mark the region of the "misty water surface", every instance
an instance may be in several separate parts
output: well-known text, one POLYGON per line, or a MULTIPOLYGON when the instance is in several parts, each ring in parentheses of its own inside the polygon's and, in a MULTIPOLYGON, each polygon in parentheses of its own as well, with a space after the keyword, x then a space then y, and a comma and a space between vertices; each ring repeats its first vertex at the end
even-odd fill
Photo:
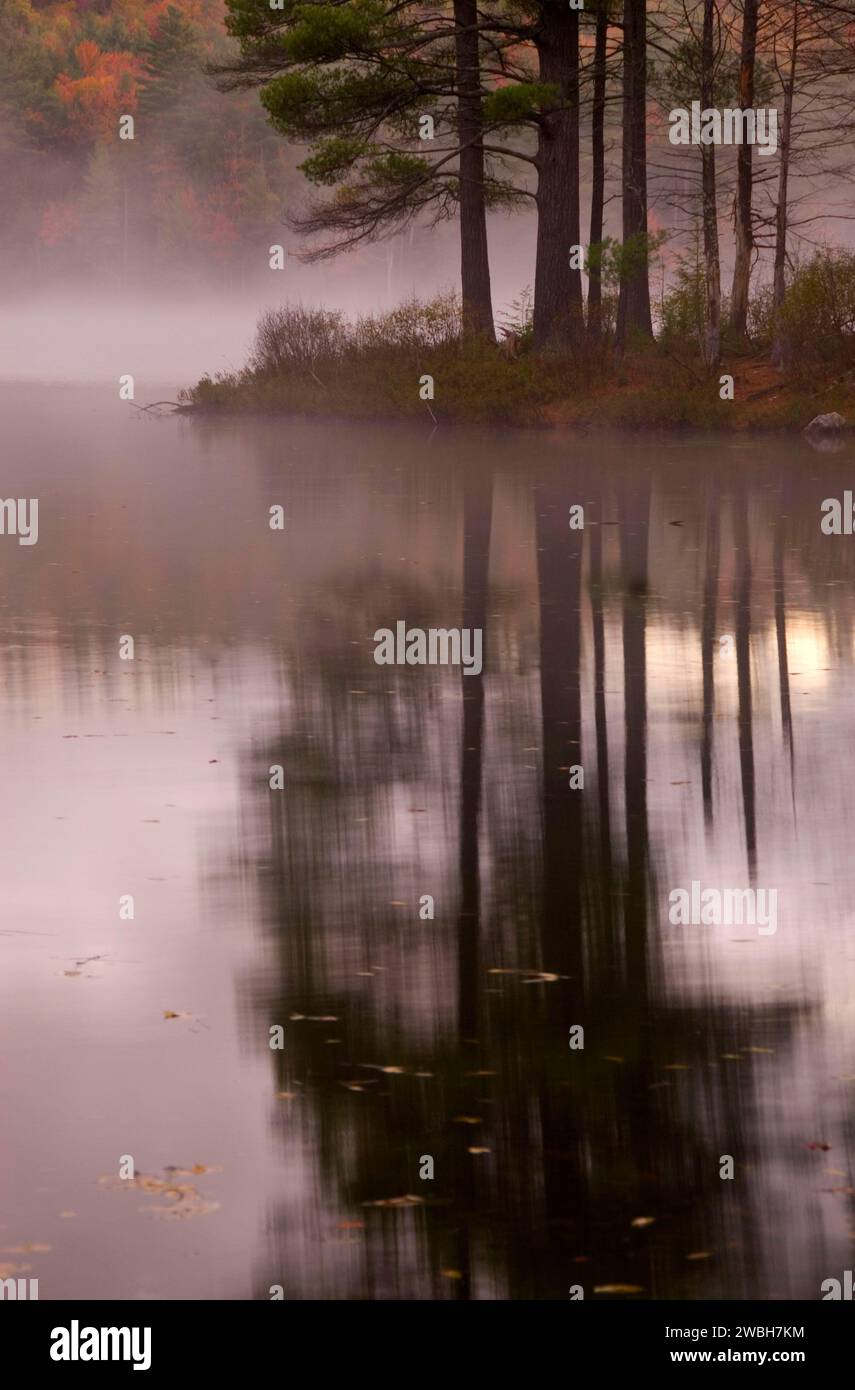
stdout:
POLYGON ((40 498, 38 545, 1 538, 2 914, 0 918, 0 1265, 40 1279, 40 1298, 264 1298, 279 1284, 287 1298, 554 1299, 622 1284, 648 1298, 813 1298, 852 1261, 853 1024, 853 538, 821 535, 820 502, 852 485, 855 450, 818 454, 801 441, 577 436, 277 421, 153 419, 116 400, 114 387, 3 387, 4 495, 40 498), (376 666, 373 633, 402 619, 412 626, 483 626, 487 651, 483 679, 446 669, 376 666), (778 931, 669 925, 668 893, 691 883, 778 889, 778 931), (150 1184, 118 1182, 123 1154, 150 1184), (568 507, 583 503, 585 532, 568 529, 568 507), (285 531, 268 528, 271 505, 285 507, 285 531), (121 636, 135 637, 135 661, 119 660, 121 636), (572 765, 585 767, 585 791, 569 790, 572 765), (719 1179, 721 1155, 735 1158, 736 1180, 719 1179), (434 1156, 435 1180, 419 1180, 421 1156, 434 1156), (585 1051, 570 1050, 569 1030, 584 1025, 585 1051), (285 1026, 284 1050, 267 1045, 273 1024, 285 1026), (118 918, 124 894, 134 895, 134 921, 118 918), (284 791, 269 790, 271 766, 283 767, 284 791), (435 898, 434 920, 418 915, 424 894, 435 898))

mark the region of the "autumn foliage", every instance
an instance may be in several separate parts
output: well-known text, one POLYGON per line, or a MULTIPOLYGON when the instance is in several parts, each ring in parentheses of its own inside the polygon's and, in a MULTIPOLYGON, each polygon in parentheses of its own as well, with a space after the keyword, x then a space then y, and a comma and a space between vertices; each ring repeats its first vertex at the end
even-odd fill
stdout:
POLYGON ((272 133, 254 95, 216 93, 203 68, 229 54, 222 0, 5 0, 0 10, 0 176, 6 189, 15 193, 0 224, 0 277, 16 285, 79 273, 119 283, 173 278, 230 281, 243 273, 245 244, 268 245, 281 221, 285 184, 297 160, 272 133), (134 121, 134 140, 120 139, 121 120, 130 115, 134 121))

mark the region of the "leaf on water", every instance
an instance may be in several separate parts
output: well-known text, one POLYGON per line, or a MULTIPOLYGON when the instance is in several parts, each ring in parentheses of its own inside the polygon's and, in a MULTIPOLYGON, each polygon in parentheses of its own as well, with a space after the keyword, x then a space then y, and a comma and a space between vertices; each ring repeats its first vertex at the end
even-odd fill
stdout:
POLYGON ((206 1165, 201 1163, 197 1163, 188 1169, 173 1165, 166 1165, 164 1171, 171 1174, 175 1174, 181 1176, 187 1176, 221 1172, 223 1168, 206 1165))
POLYGON ((218 1202, 202 1200, 197 1194, 192 1201, 185 1201, 180 1204, 175 1203, 164 1206, 156 1205, 144 1209, 152 1214, 156 1219, 185 1220, 202 1215, 210 1214, 219 1209, 220 1205, 218 1202))
MULTIPOLYGON (((99 1184, 115 1190, 135 1190, 149 1197, 159 1196, 165 1199, 164 1204, 149 1205, 141 1209, 160 1219, 188 1219, 195 1216, 209 1214, 218 1209, 220 1204, 203 1198, 192 1184, 177 1183, 171 1178, 163 1179, 147 1174, 137 1174, 133 1179, 124 1179, 111 1175, 99 1178, 99 1184)), ((181 1174, 191 1170, 165 1169, 164 1171, 181 1174)), ((220 1171, 215 1169, 205 1169, 209 1172, 220 1171)))
POLYGON ((405 1194, 405 1195, 397 1197, 368 1201, 361 1203, 365 1207, 408 1207, 426 1205, 426 1199, 412 1194, 405 1194))
MULTIPOLYGON (((177 1019, 189 1021, 193 1024, 208 1028, 208 1024, 204 1022, 202 1018, 191 1013, 183 1011, 179 1012, 171 1010, 163 1010, 163 1020, 173 1020, 177 1019)), ((198 1027, 193 1027, 189 1031, 194 1032, 198 1032, 198 1027)))
POLYGON ((632 1294, 644 1292, 643 1287, 635 1285, 618 1283, 620 1284, 610 1284, 595 1286, 593 1292, 596 1294, 632 1294))
POLYGON ((631 1222, 631 1226, 634 1228, 642 1228, 654 1224, 656 1218, 643 1216, 634 1218, 631 1222))

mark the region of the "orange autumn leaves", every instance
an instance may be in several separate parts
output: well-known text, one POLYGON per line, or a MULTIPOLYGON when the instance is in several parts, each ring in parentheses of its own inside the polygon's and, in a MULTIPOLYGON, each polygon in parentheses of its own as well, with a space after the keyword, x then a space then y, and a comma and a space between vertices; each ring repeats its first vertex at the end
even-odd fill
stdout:
POLYGON ((59 74, 54 83, 54 90, 66 112, 69 128, 77 135, 101 140, 118 139, 119 116, 134 113, 137 104, 138 84, 143 72, 141 58, 126 52, 104 52, 92 40, 84 40, 74 48, 75 62, 82 75, 75 78, 66 73, 59 74))

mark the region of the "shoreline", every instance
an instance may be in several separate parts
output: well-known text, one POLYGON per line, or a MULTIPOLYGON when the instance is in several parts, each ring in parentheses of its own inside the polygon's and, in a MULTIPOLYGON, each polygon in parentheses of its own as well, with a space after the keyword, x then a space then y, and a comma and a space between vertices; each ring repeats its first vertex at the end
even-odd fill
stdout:
POLYGON ((703 376, 660 344, 652 344, 617 359, 607 352, 576 358, 523 353, 510 361, 492 346, 465 343, 424 350, 409 344, 397 354, 384 346, 367 352, 341 353, 203 378, 178 396, 182 414, 208 418, 243 415, 327 419, 350 422, 426 422, 433 428, 471 426, 527 429, 682 433, 692 429, 725 436, 771 433, 792 436, 803 432, 818 415, 838 414, 845 426, 813 437, 842 440, 855 426, 855 371, 818 367, 809 372, 783 374, 773 367, 768 355, 725 355, 715 370, 703 376))

